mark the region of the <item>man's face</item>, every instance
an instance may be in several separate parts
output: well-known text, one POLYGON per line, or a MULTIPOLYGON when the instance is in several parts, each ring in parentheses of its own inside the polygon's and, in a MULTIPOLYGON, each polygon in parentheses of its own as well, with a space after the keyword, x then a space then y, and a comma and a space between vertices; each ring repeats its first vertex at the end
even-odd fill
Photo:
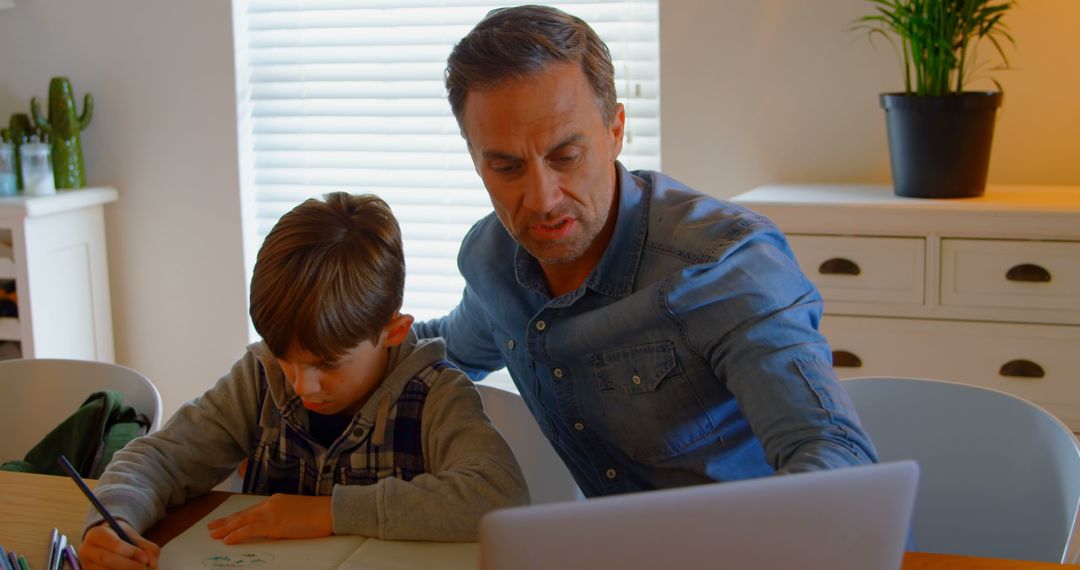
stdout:
POLYGON ((620 104, 612 125, 605 124, 594 93, 578 63, 558 63, 523 78, 507 80, 488 90, 469 92, 465 102, 463 129, 476 170, 484 182, 495 211, 507 231, 549 271, 552 266, 585 264, 589 271, 600 259, 611 233, 604 231, 611 215, 616 189, 614 162, 621 150, 624 114, 620 104))

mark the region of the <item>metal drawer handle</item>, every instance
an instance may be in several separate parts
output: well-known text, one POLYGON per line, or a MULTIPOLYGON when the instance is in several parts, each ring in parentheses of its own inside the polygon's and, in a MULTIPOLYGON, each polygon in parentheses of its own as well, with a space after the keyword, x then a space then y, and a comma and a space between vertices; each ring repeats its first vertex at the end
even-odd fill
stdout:
POLYGON ((1051 282, 1051 274, 1044 268, 1038 265, 1025 263, 1013 267, 1008 270, 1006 274, 1006 279, 1010 281, 1025 282, 1051 282))
POLYGON ((819 267, 819 274, 840 274, 857 276, 862 272, 856 263, 844 258, 831 258, 822 263, 819 267))
POLYGON ((1029 360, 1021 359, 1017 359, 1008 362, 1001 366, 999 371, 999 375, 1007 377, 1030 378, 1043 378, 1045 373, 1042 367, 1036 363, 1029 360))
POLYGON ((852 352, 842 350, 832 351, 833 367, 856 368, 862 367, 862 362, 860 358, 852 352))

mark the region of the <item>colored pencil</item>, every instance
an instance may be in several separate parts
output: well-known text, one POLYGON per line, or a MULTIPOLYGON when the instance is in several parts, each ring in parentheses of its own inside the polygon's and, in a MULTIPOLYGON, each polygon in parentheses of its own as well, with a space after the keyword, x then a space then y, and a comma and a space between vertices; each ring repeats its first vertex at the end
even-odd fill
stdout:
POLYGON ((65 456, 61 454, 58 459, 62 467, 68 474, 92 504, 119 537, 126 542, 136 547, 134 542, 124 531, 119 525, 117 521, 99 500, 89 488, 78 473, 65 456))

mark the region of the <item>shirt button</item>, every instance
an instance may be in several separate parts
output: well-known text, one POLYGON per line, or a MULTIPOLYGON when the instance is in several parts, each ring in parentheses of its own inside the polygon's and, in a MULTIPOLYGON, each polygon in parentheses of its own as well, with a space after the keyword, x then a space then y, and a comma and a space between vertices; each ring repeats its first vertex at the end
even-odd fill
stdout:
POLYGON ((608 469, 605 474, 608 479, 615 479, 617 475, 617 473, 615 469, 608 469))
POLYGON ((641 376, 635 375, 631 378, 634 385, 640 385, 642 381, 640 377, 641 376))
POLYGON ((507 342, 508 351, 509 350, 514 350, 515 346, 516 345, 514 340, 510 338, 507 342))
POLYGON ((585 425, 581 422, 576 422, 574 425, 574 429, 578 431, 582 431, 585 429, 585 425))
POLYGON ((564 374, 561 368, 557 368, 553 370, 553 375, 557 378, 563 378, 564 374))
POLYGON ((542 320, 541 320, 537 322, 535 326, 538 331, 544 331, 546 328, 546 322, 542 320))

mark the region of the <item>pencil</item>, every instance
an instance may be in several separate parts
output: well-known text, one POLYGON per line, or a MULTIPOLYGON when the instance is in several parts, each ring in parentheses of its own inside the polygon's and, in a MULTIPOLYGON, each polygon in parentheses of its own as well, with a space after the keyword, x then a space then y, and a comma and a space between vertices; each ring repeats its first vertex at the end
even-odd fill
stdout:
POLYGON ((52 565, 56 551, 56 547, 59 536, 59 532, 57 528, 53 528, 50 534, 49 543, 49 547, 47 552, 45 566, 46 564, 46 570, 51 570, 52 565))
POLYGON ((61 533, 57 543, 55 555, 52 561, 52 566, 49 570, 60 570, 63 563, 63 552, 68 543, 66 535, 61 533))
POLYGON ((65 549, 64 553, 68 564, 71 568, 71 570, 82 570, 81 563, 78 557, 77 553, 71 544, 69 544, 65 549))
POLYGON ((121 539, 130 544, 137 547, 134 542, 119 525, 117 521, 88 487, 76 470, 70 463, 65 456, 61 454, 58 459, 62 467, 73 480, 95 508, 107 522, 113 530, 121 539))
MULTIPOLYGON (((53 531, 49 533, 49 552, 45 554, 45 570, 49 570, 53 565, 53 557, 56 553, 56 539, 60 538, 60 531, 53 527, 53 531)), ((18 569, 18 558, 12 558, 16 570, 18 569)))

